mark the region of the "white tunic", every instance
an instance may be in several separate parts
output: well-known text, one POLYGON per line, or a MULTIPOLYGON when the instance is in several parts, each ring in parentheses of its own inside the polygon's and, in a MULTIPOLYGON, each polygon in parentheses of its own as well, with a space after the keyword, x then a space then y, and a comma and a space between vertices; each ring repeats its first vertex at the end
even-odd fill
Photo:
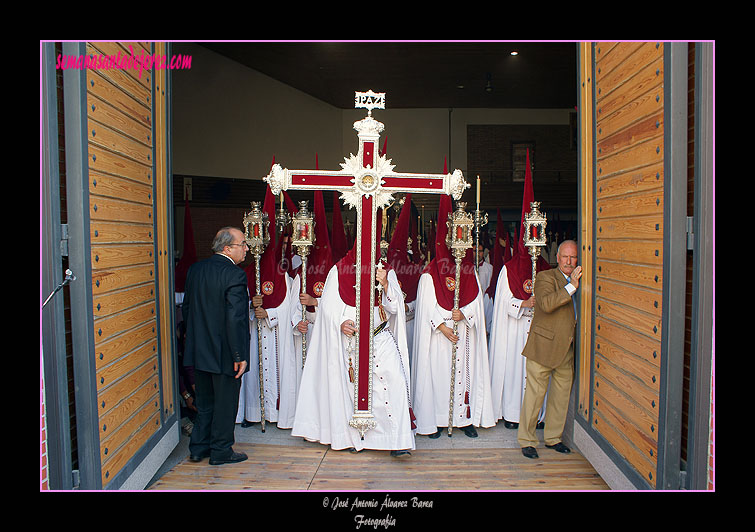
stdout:
MULTIPOLYGON (((415 444, 409 412, 409 367, 403 298, 395 273, 389 269, 388 276, 389 287, 383 295, 383 304, 388 316, 389 326, 373 338, 372 411, 376 427, 366 431, 363 441, 357 430, 348 424, 354 412, 354 386, 349 379, 349 366, 348 337, 340 331, 341 324, 348 319, 355 320, 355 307, 347 306, 340 297, 338 286, 338 271, 335 265, 329 272, 322 295, 302 377, 292 435, 329 445, 335 450, 351 448, 390 450, 415 449, 415 444)), ((374 325, 380 325, 380 319, 376 307, 374 325)), ((358 355, 355 344, 351 364, 358 355)))
MULTIPOLYGON (((427 273, 421 275, 418 288, 415 318, 414 353, 411 371, 412 377, 413 404, 418 434, 434 434, 440 427, 447 427, 449 423, 452 343, 437 328, 442 322, 452 328, 451 311, 447 311, 437 304, 432 276, 427 273)), ((478 291, 478 296, 470 303, 460 309, 465 318, 459 324, 456 356, 453 417, 453 427, 475 426, 488 427, 495 425, 490 387, 490 378, 482 299, 482 293, 478 291), (469 413, 465 399, 468 393, 469 400, 469 413)))
MULTIPOLYGON (((519 423, 520 411, 526 383, 526 358, 521 355, 527 340, 534 309, 521 306, 523 301, 514 296, 509 286, 506 266, 503 266, 499 274, 494 302, 494 307, 489 344, 489 350, 491 389, 496 420, 504 419, 510 422, 519 423)), ((543 420, 544 408, 539 419, 543 420)))
MULTIPOLYGON (((278 307, 266 309, 268 316, 262 320, 253 319, 251 326, 251 346, 250 369, 243 375, 236 420, 237 424, 244 420, 255 422, 261 421, 259 375, 259 357, 262 356, 263 366, 265 413, 266 421, 277 423, 278 428, 291 428, 295 412, 297 368, 293 340, 293 335, 290 324, 291 309, 290 292, 291 278, 285 275, 287 295, 278 307), (261 323, 262 330, 261 342, 258 346, 257 326, 261 323), (280 389, 280 403, 278 399, 280 389)), ((249 315, 254 316, 253 310, 249 315)))

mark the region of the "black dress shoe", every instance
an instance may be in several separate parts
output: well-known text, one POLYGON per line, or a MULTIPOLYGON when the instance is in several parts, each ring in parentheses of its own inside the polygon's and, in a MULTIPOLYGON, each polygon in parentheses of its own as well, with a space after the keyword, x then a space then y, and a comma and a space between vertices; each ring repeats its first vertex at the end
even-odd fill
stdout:
POLYGON ((209 463, 211 465, 220 465, 230 463, 237 463, 242 461, 247 460, 248 456, 244 453, 238 452, 232 452, 231 455, 226 458, 222 459, 216 459, 210 458, 209 463))
POLYGON ((566 454, 571 452, 569 448, 561 442, 556 443, 558 444, 552 445, 547 445, 546 443, 546 447, 554 450, 561 453, 565 453, 566 454))
POLYGON ((411 452, 408 450, 392 450, 389 454, 393 457, 398 457, 407 458, 411 456, 411 452))
POLYGON ((427 436, 432 439, 436 439, 440 437, 442 431, 441 428, 438 428, 437 432, 429 435, 427 436))
POLYGON ((527 446, 529 447, 523 447, 522 449, 522 453, 525 457, 533 459, 535 459, 539 457, 537 452, 535 448, 531 446, 527 446))
POLYGON ((461 428, 464 431, 465 435, 471 438, 475 438, 478 437, 478 433, 473 425, 469 425, 461 428))
POLYGON ((504 419, 504 427, 508 429, 517 429, 519 424, 517 423, 519 422, 511 422, 504 419))
POLYGON ((246 428, 250 427, 254 425, 254 422, 244 419, 241 423, 240 425, 242 428, 246 428))
POLYGON ((190 454, 189 459, 192 462, 199 462, 205 458, 210 456, 210 454, 209 450, 198 454, 190 454))

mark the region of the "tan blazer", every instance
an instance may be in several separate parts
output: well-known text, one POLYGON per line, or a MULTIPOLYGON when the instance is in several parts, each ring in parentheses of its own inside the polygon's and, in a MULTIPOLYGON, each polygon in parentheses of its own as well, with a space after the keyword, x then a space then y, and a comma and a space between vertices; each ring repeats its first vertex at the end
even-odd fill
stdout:
POLYGON ((569 353, 575 334, 576 319, 571 297, 564 287, 567 283, 566 279, 561 271, 557 267, 549 270, 538 272, 534 288, 535 294, 534 316, 522 355, 546 367, 555 368, 562 364, 569 353))

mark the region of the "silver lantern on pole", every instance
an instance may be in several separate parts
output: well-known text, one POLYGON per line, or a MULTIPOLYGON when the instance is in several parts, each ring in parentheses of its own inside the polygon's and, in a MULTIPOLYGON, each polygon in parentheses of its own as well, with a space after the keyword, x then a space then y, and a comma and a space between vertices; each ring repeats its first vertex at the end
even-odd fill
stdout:
POLYGON ((546 240, 546 233, 547 219, 546 215, 539 210, 540 202, 530 202, 531 211, 525 214, 524 227, 524 244, 528 249, 529 254, 531 255, 532 267, 532 289, 534 294, 534 285, 536 277, 536 269, 537 261, 542 249, 547 245, 546 240))
MULTIPOLYGON (((255 260, 255 289, 257 297, 261 295, 260 276, 260 260, 263 253, 270 240, 268 215, 261 208, 261 202, 251 202, 251 211, 244 214, 243 220, 245 240, 255 260)), ((260 355, 259 362, 261 424, 262 432, 265 432, 264 389, 263 360, 260 355)), ((261 344, 262 340, 262 333, 260 323, 257 324, 258 342, 258 352, 262 352, 261 344)))
MULTIPOLYGON (((448 215, 446 244, 455 258, 454 311, 459 309, 461 263, 468 250, 473 244, 473 230, 476 225, 472 214, 465 211, 466 202, 457 202, 457 209, 448 215)), ((455 387, 456 359, 457 346, 455 342, 452 346, 449 410, 448 436, 452 437, 452 433, 455 387)), ((453 328, 453 334, 458 335, 458 324, 454 319, 453 328)))

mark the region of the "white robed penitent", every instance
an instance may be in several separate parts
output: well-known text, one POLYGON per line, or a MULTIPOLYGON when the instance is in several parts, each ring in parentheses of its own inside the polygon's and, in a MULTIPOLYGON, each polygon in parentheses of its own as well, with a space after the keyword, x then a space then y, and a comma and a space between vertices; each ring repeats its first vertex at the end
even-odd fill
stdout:
MULTIPOLYGON (((278 428, 287 429, 292 427, 296 404, 297 364, 293 341, 293 334, 290 327, 291 309, 290 289, 292 284, 290 277, 285 275, 286 289, 289 293, 278 307, 265 309, 269 315, 261 320, 254 318, 254 312, 250 310, 251 326, 251 343, 250 370, 243 375, 236 420, 239 424, 245 419, 252 422, 261 422, 259 371, 259 357, 263 356, 263 369, 265 412, 266 421, 277 423, 278 428), (262 342, 258 344, 257 326, 261 323, 262 330, 262 342)), ((297 365, 302 365, 300 356, 297 365)))
MULTIPOLYGON (((432 276, 428 273, 422 273, 419 281, 416 306, 413 356, 411 372, 412 378, 413 404, 418 434, 426 435, 435 433, 440 427, 447 427, 449 423, 452 343, 436 328, 441 322, 452 328, 451 312, 437 304, 432 276)), ((459 322, 456 356, 456 378, 454 390, 453 427, 473 426, 487 428, 495 425, 491 393, 483 301, 478 279, 478 295, 472 302, 460 308, 465 318, 459 322), (469 405, 466 404, 466 393, 469 397, 469 405)))
MULTIPOLYGON (((373 337, 372 414, 377 426, 365 432, 363 441, 358 431, 348 424, 354 413, 354 386, 349 379, 349 364, 348 337, 341 332, 341 324, 348 319, 355 320, 355 308, 346 305, 340 298, 338 269, 335 265, 329 272, 318 307, 318 313, 310 343, 298 395, 296 415, 292 435, 329 445, 335 450, 353 448, 357 450, 368 449, 391 450, 414 449, 415 444, 409 411, 409 366, 403 298, 395 272, 388 270, 388 287, 383 296, 383 304, 388 316, 388 327, 373 337)), ((357 356, 356 337, 353 338, 354 351, 351 356, 352 366, 357 356)), ((375 327, 381 323, 375 307, 375 327)))

